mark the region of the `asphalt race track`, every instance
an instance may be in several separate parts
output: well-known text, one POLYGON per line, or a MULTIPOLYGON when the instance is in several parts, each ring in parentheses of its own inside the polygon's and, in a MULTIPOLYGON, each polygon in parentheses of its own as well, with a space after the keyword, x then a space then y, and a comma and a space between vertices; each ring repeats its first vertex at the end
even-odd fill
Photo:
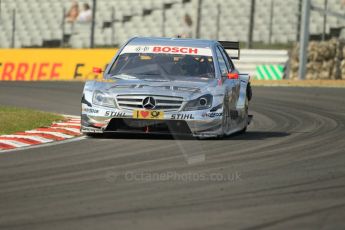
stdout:
MULTIPOLYGON (((250 106, 255 119, 245 135, 235 135, 223 140, 212 140, 198 141, 191 138, 176 140, 172 137, 150 136, 113 136, 95 139, 89 139, 51 146, 5 153, 0 153, 0 229, 135 229, 324 229, 345 229, 345 89, 323 88, 253 87, 254 98, 250 106)), ((82 83, 54 83, 0 83, 0 104, 21 106, 68 114, 79 115, 82 83)))

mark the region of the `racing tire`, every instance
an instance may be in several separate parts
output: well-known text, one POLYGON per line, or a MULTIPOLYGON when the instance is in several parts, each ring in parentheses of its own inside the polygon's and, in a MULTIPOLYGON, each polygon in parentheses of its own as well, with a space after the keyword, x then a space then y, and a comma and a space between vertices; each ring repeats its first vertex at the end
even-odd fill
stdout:
POLYGON ((252 88, 250 82, 248 82, 246 92, 247 98, 249 102, 252 98, 252 88))
POLYGON ((229 136, 226 132, 229 128, 228 129, 229 124, 227 123, 231 122, 229 120, 230 117, 228 105, 226 98, 224 98, 223 107, 223 111, 222 128, 222 134, 218 135, 217 138, 218 139, 223 139, 225 137, 229 136), (227 128, 224 128, 225 127, 227 128))
POLYGON ((244 128, 238 133, 243 134, 247 131, 248 121, 248 116, 249 112, 248 114, 249 104, 249 99, 250 98, 246 97, 245 106, 245 111, 247 119, 246 120, 246 124, 244 128))

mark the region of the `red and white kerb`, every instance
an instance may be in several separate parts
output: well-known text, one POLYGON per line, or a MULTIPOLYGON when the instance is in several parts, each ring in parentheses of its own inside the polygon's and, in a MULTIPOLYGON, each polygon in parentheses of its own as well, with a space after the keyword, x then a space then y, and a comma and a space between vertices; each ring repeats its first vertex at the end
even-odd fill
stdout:
POLYGON ((0 136, 0 151, 3 150, 15 149, 16 148, 25 147, 47 143, 51 143, 51 142, 64 140, 79 136, 81 135, 80 130, 80 118, 70 118, 63 122, 53 123, 50 127, 38 128, 37 129, 23 132, 19 132, 11 135, 4 135, 0 136))

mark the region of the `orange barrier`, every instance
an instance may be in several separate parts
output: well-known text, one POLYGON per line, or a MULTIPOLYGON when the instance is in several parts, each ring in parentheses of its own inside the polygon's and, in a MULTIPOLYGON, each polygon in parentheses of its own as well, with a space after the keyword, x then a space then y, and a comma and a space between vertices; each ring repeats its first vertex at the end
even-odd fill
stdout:
POLYGON ((118 49, 0 49, 0 81, 53 81, 84 80, 101 79, 102 76, 92 72, 93 67, 102 67, 104 70, 108 62, 109 63, 116 53, 118 49))

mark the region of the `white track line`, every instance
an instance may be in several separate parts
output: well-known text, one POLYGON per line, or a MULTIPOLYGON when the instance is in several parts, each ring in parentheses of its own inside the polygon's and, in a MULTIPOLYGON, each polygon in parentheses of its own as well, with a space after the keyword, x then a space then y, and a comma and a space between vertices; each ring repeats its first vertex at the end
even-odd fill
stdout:
POLYGON ((32 130, 30 131, 26 131, 26 133, 30 133, 47 134, 53 135, 58 137, 67 138, 71 138, 75 136, 73 136, 57 132, 42 131, 32 130))
POLYGON ((52 127, 50 128, 57 129, 61 129, 73 132, 80 134, 81 134, 79 129, 73 128, 58 127, 52 127))
POLYGON ((67 123, 54 123, 55 125, 64 126, 80 126, 80 122, 79 124, 67 123))
POLYGON ((68 121, 76 122, 80 122, 82 120, 80 119, 69 119, 68 121))
POLYGON ((76 116, 77 115, 69 115, 63 114, 61 115, 67 118, 76 119, 80 119, 80 115, 76 116))
POLYGON ((27 144, 19 141, 9 140, 0 140, 0 143, 2 143, 15 147, 23 147, 30 146, 30 144, 27 144))
MULTIPOLYGON (((62 141, 58 141, 47 143, 42 144, 38 145, 31 145, 19 148, 10 149, 4 150, 0 150, 0 152, 1 154, 11 152, 13 152, 25 150, 38 148, 45 147, 56 146, 54 145, 64 144, 72 142, 79 141, 86 139, 86 137, 84 136, 80 136, 75 138, 63 140, 62 141)), ((9 145, 11 145, 10 143, 9 145)))
POLYGON ((46 143, 54 141, 53 140, 37 136, 33 136, 19 135, 4 135, 0 137, 0 138, 3 137, 18 138, 26 139, 31 140, 37 141, 42 143, 46 143))

